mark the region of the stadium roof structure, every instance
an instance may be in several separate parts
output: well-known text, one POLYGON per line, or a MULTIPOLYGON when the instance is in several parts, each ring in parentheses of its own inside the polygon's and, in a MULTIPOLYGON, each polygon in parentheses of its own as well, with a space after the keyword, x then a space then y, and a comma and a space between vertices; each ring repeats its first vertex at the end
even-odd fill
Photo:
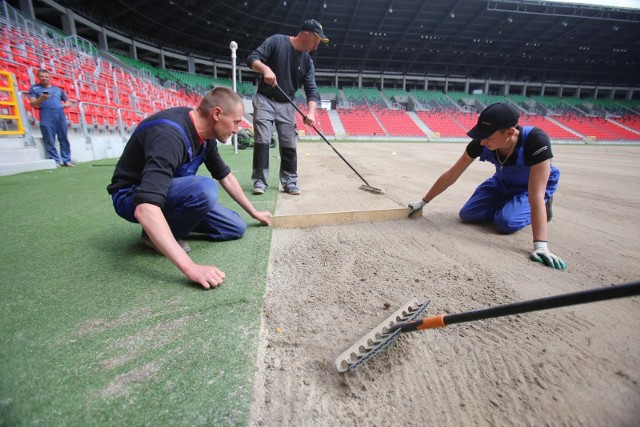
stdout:
POLYGON ((361 72, 506 80, 625 86, 640 86, 640 9, 518 0, 224 0, 219 1, 205 0, 58 0, 59 4, 107 28, 155 46, 216 60, 230 61, 230 41, 237 41, 239 63, 269 35, 278 33, 294 35, 304 20, 314 18, 321 22, 330 41, 313 54, 317 70, 342 73, 361 72))

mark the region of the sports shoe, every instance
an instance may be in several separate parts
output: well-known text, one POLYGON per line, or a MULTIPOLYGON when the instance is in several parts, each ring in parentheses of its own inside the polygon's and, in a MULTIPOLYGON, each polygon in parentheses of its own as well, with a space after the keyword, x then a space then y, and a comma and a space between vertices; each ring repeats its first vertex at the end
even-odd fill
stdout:
POLYGON ((284 186, 284 191, 289 194, 294 195, 300 195, 301 193, 300 189, 295 185, 294 184, 290 184, 285 187, 284 186))
POLYGON ((71 162, 66 162, 61 166, 68 167, 76 167, 76 165, 71 162))
POLYGON ((265 190, 265 188, 260 186, 254 186, 253 190, 253 194, 256 195, 260 195, 264 194, 265 190))
POLYGON ((546 211, 547 217, 547 222, 551 221, 551 220, 553 216, 552 210, 553 196, 551 196, 547 201, 545 204, 546 211))
MULTIPOLYGON (((144 230, 143 230, 141 234, 141 242, 146 246, 151 249, 152 249, 158 253, 162 254, 151 240, 144 230)), ((184 241, 179 239, 176 239, 178 243, 186 253, 190 253, 191 249, 189 245, 184 241)))

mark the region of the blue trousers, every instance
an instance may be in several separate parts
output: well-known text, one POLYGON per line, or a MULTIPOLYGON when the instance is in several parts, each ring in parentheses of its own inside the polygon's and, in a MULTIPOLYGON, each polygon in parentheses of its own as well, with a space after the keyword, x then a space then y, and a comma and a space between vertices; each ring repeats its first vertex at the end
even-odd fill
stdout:
MULTIPOLYGON (((169 188, 164 206, 162 210, 175 238, 182 238, 187 236, 192 232, 207 234, 212 240, 219 241, 238 239, 245 234, 247 226, 239 214, 217 203, 218 186, 214 179, 201 176, 174 177, 169 188)), ((120 190, 112 195, 114 207, 117 214, 130 222, 137 223, 134 214, 136 206, 134 202, 134 187, 120 190)))
MULTIPOLYGON (((514 191, 507 188, 494 178, 490 178, 480 185, 461 209, 459 215, 462 222, 473 223, 493 222, 500 233, 511 234, 525 227, 531 223, 531 209, 528 197, 528 191, 514 191)), ((545 194, 545 202, 549 199, 550 193, 545 194)))
POLYGON ((44 109, 40 110, 40 126, 46 151, 49 158, 54 160, 59 165, 71 162, 71 155, 70 144, 67 135, 67 125, 64 111, 61 107, 60 109, 44 109), (60 144, 60 153, 59 155, 55 145, 56 135, 60 144))

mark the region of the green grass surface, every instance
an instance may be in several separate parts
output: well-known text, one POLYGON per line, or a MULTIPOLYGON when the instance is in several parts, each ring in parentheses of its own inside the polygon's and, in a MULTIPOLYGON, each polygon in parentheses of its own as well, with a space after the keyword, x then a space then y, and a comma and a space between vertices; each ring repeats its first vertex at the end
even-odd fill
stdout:
MULTIPOLYGON (((114 159, 81 164, 77 167, 0 177, 0 223, 4 234, 0 248, 1 265, 0 394, 0 425, 60 426, 113 425, 240 425, 247 424, 272 230, 260 226, 221 190, 220 203, 242 213, 249 226, 246 236, 237 241, 216 243, 200 238, 188 238, 194 261, 218 266, 227 274, 222 286, 209 292, 188 281, 167 259, 139 244, 140 226, 117 217, 105 188, 110 181, 114 159)), ((257 209, 274 211, 278 191, 270 190, 262 196, 250 195, 251 148, 234 155, 231 146, 220 150, 257 209)), ((271 189, 277 188, 277 172, 272 175, 271 189)))

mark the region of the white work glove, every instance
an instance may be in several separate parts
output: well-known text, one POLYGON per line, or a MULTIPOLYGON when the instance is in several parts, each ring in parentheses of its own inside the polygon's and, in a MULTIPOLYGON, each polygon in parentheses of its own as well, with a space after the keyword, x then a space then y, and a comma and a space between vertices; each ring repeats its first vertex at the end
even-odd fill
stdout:
POLYGON ((563 270, 567 268, 566 263, 561 259, 548 250, 548 246, 546 241, 534 241, 534 250, 531 254, 530 258, 532 261, 539 262, 548 266, 555 269, 563 270))
POLYGON ((408 217, 410 218, 422 210, 422 208, 428 203, 421 199, 419 200, 411 203, 410 202, 408 206, 412 209, 409 213, 408 217))

